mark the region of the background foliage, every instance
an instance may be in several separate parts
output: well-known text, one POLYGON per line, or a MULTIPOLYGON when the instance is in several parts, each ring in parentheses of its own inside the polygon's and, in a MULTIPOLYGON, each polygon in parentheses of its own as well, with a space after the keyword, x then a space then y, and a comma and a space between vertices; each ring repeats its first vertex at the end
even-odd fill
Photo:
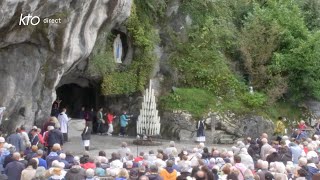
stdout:
MULTIPOLYGON (((299 114, 300 109, 295 106, 309 98, 315 98, 320 100, 320 65, 319 57, 320 49, 319 45, 320 9, 320 0, 218 0, 181 0, 178 15, 167 18, 166 13, 170 0, 135 0, 131 15, 126 24, 130 36, 133 40, 134 50, 134 57, 131 64, 122 69, 105 66, 97 67, 96 71, 103 74, 102 92, 106 95, 125 94, 143 90, 153 69, 155 60, 154 51, 155 45, 161 43, 157 28, 168 33, 163 35, 169 43, 165 45, 169 55, 169 63, 178 74, 176 85, 178 89, 173 92, 167 92, 161 99, 161 109, 166 110, 178 109, 190 111, 195 116, 199 118, 211 110, 216 111, 227 111, 231 110, 238 113, 256 113, 268 116, 275 119, 279 116, 289 116, 299 114), (172 28, 172 19, 186 17, 191 16, 192 24, 184 26, 184 34, 172 28), (254 88, 254 94, 249 93, 249 86, 254 88), (274 110, 275 107, 283 108, 283 111, 274 110)), ((107 48, 95 57, 92 65, 100 63, 104 59, 109 63, 110 50, 107 48)))
MULTIPOLYGON (((210 1, 184 0, 180 6, 184 14, 192 15, 193 25, 187 29, 188 39, 187 43, 177 35, 177 45, 173 48, 171 59, 172 65, 179 71, 180 87, 187 88, 196 88, 200 91, 205 90, 213 97, 220 97, 211 99, 213 103, 207 103, 220 105, 206 108, 225 111, 230 110, 238 112, 253 112, 261 114, 268 114, 275 118, 279 116, 290 116, 289 111, 282 112, 273 110, 274 106, 286 109, 295 109, 290 104, 298 104, 308 98, 320 98, 320 80, 316 74, 320 74, 319 57, 319 8, 319 1, 309 0, 305 1, 297 0, 240 0, 210 1), (248 86, 253 86, 254 94, 248 94, 248 86), (289 108, 284 108, 285 104, 289 108)), ((181 108, 181 103, 186 104, 185 100, 180 99, 171 94, 162 99, 174 109, 186 109, 190 112, 188 104, 181 108)), ((199 102, 199 107, 204 108, 199 101, 189 100, 193 106, 199 102)), ((193 96, 197 97, 198 92, 193 89, 193 96)), ((182 92, 174 92, 178 97, 182 92)))

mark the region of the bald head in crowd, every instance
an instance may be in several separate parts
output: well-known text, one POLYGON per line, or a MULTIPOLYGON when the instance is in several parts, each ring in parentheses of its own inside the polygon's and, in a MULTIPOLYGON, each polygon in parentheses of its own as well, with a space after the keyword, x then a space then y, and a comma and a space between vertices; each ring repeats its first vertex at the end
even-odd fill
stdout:
POLYGON ((264 133, 261 134, 261 139, 265 138, 268 139, 268 134, 264 133))
POLYGON ((15 160, 19 160, 21 155, 20 154, 19 152, 15 152, 14 154, 13 152, 12 158, 15 160))

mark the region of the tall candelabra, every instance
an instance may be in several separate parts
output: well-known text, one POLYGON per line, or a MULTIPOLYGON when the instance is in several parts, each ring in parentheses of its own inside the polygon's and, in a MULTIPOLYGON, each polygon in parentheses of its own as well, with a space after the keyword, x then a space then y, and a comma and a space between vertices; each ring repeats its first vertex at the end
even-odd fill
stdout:
POLYGON ((145 94, 143 99, 142 108, 141 108, 137 123, 137 134, 141 134, 149 136, 158 135, 160 134, 160 118, 158 115, 158 110, 156 109, 156 105, 154 91, 152 88, 152 82, 150 79, 150 84, 148 89, 146 89, 145 94))

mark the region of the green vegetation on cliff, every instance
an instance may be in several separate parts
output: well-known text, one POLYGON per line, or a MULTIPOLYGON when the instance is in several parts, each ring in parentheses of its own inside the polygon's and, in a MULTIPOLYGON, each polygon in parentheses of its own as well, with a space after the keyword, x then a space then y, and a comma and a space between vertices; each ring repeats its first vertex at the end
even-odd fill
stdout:
MULTIPOLYGON (((106 69, 101 69, 103 76, 102 91, 104 95, 128 94, 143 90, 153 69, 155 60, 154 49, 161 39, 155 27, 160 28, 163 34, 166 50, 169 55, 169 62, 171 66, 177 73, 177 80, 174 85, 178 87, 174 93, 168 93, 161 97, 161 108, 170 110, 174 109, 190 111, 195 117, 201 117, 209 111, 226 111, 230 110, 236 113, 254 113, 275 118, 279 116, 285 116, 297 119, 301 110, 295 106, 307 98, 320 98, 320 63, 318 59, 320 51, 319 43, 320 35, 320 3, 316 0, 226 0, 222 1, 202 0, 184 0, 180 1, 178 12, 171 17, 164 16, 171 0, 151 0, 147 2, 142 0, 135 0, 132 8, 131 15, 127 21, 126 26, 132 39, 134 47, 133 62, 129 65, 125 65, 120 68, 102 66, 106 69), (174 18, 184 21, 188 15, 191 20, 178 30, 173 23, 174 18), (253 86, 254 94, 249 93, 249 86, 253 86), (275 106, 285 110, 275 110, 275 106)), ((93 58, 97 63, 101 59, 109 57, 112 49, 111 45, 93 58)), ((171 75, 165 78, 170 79, 171 75)))
POLYGON ((314 23, 311 19, 319 20, 320 15, 315 9, 320 10, 320 4, 312 0, 307 1, 293 0, 272 0, 268 1, 250 0, 203 1, 191 0, 184 0, 180 7, 185 15, 191 15, 192 25, 187 28, 187 41, 177 35, 176 40, 176 45, 173 49, 171 59, 173 66, 178 70, 180 86, 185 91, 189 89, 188 93, 177 91, 162 98, 162 104, 166 104, 165 109, 180 109, 190 111, 196 116, 201 116, 210 109, 215 111, 226 110, 249 113, 251 112, 270 116, 275 119, 278 115, 290 116, 290 112, 275 111, 273 107, 280 107, 286 109, 292 109, 291 113, 300 111, 290 105, 298 103, 307 98, 320 98, 320 75, 320 66, 318 58, 320 53, 318 23, 314 23), (205 106, 192 98, 176 98, 182 96, 197 97, 202 89, 208 93, 205 97, 220 97, 220 101, 215 98, 208 98, 209 103, 205 106), (248 94, 248 86, 253 86, 254 94, 248 94), (198 109, 206 108, 199 114, 198 109))

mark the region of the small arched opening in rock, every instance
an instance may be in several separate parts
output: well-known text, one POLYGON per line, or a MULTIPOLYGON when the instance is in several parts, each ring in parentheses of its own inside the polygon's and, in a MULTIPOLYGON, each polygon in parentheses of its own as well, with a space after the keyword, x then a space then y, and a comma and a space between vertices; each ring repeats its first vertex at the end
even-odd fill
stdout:
POLYGON ((90 108, 94 108, 96 110, 98 102, 99 94, 99 89, 96 88, 92 86, 86 87, 82 87, 76 84, 70 83, 72 84, 66 84, 61 86, 56 89, 57 98, 59 98, 59 100, 62 100, 60 104, 60 109, 66 107, 68 116, 72 117, 73 118, 79 118, 81 107, 85 107, 86 109, 90 108))
POLYGON ((220 122, 219 121, 216 125, 215 130, 222 130, 222 123, 220 122))
POLYGON ((120 34, 120 38, 122 43, 122 47, 123 51, 122 58, 121 57, 122 62, 124 62, 128 53, 129 44, 128 43, 128 39, 127 35, 123 32, 115 29, 112 29, 111 32, 114 37, 113 42, 119 33, 120 34))

